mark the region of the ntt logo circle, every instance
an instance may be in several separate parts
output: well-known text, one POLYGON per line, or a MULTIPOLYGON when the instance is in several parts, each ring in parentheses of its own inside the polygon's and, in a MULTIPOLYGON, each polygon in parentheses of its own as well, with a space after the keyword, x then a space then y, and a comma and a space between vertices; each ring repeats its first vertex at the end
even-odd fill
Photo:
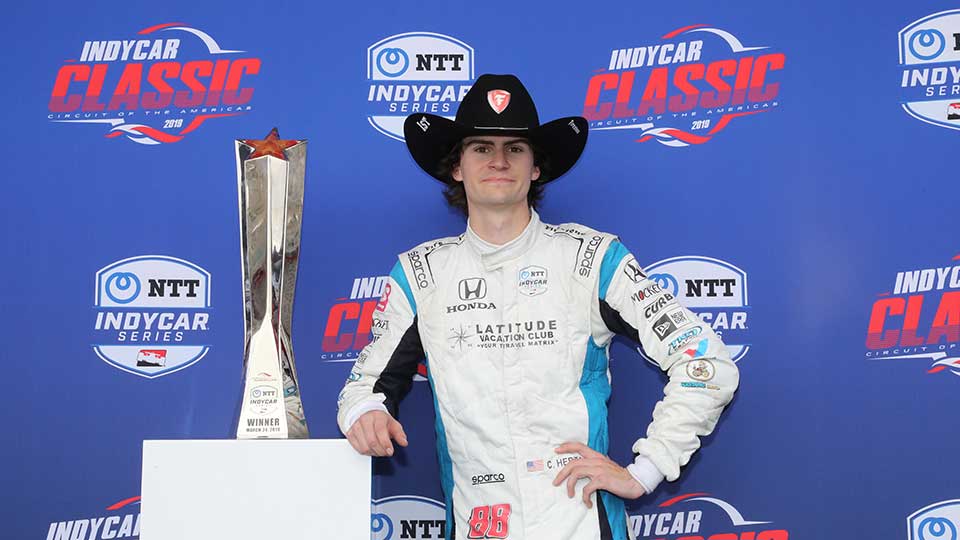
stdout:
POLYGON ((910 52, 919 59, 924 60, 930 60, 940 55, 943 51, 945 47, 945 40, 942 33, 933 29, 926 29, 915 32, 909 42, 910 52))
POLYGON ((675 296, 679 293, 679 287, 676 279, 673 275, 665 273, 659 273, 648 276, 649 278, 656 283, 663 289, 669 292, 675 296))
POLYGON ((111 300, 119 304, 127 304, 133 301, 139 296, 141 289, 141 284, 136 275, 128 272, 117 272, 112 274, 107 278, 104 292, 111 300))
POLYGON ((403 49, 395 48, 386 48, 381 50, 376 59, 376 65, 381 74, 393 78, 403 75, 407 70, 409 66, 409 57, 403 49))

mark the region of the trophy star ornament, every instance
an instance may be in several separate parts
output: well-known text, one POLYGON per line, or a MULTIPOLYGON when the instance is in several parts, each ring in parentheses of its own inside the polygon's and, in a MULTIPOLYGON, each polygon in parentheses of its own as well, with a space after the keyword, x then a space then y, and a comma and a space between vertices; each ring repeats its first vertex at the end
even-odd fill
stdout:
POLYGON ((270 132, 265 139, 261 140, 249 139, 244 139, 240 141, 249 146, 253 147, 254 151, 245 159, 254 159, 265 156, 272 156, 286 161, 287 157, 284 151, 289 148, 304 141, 296 140, 284 140, 279 138, 278 130, 275 126, 270 132))

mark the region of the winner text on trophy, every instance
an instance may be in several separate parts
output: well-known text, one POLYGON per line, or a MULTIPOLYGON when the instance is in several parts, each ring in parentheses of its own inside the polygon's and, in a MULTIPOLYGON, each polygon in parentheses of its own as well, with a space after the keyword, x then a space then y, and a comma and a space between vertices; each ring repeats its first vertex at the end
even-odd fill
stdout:
POLYGON ((309 437, 301 400, 291 338, 293 303, 299 257, 307 140, 281 140, 275 127, 264 140, 236 140, 245 318, 245 338, 243 364, 243 394, 237 429, 237 439, 277 439, 309 437))

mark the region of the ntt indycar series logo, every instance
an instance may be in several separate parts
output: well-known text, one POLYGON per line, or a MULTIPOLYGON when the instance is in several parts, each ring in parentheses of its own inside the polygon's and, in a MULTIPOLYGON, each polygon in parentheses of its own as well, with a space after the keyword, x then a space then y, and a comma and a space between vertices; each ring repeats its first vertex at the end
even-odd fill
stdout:
POLYGON ((106 138, 123 137, 131 141, 148 145, 179 142, 208 120, 239 115, 252 110, 253 82, 261 67, 261 60, 242 51, 223 48, 214 37, 202 30, 179 23, 167 23, 145 28, 138 32, 109 36, 105 39, 90 39, 77 44, 56 74, 49 102, 48 120, 59 123, 97 124, 106 129, 106 138))
POLYGON ((118 502, 109 506, 97 516, 50 523, 47 534, 46 540, 93 540, 134 539, 140 537, 140 496, 136 496, 118 502))
POLYGON ((911 116, 926 123, 960 131, 960 8, 933 14, 922 18, 904 27, 898 34, 899 48, 899 61, 901 68, 901 106, 911 116))
POLYGON ((960 499, 956 499, 938 502, 917 510, 907 518, 908 540, 960 540, 960 499))
POLYGON ((655 140, 667 146, 682 147, 706 143, 736 119, 774 110, 779 107, 780 83, 777 78, 787 62, 785 54, 767 46, 746 46, 732 32, 704 25, 692 25, 667 33, 657 42, 612 50, 605 66, 590 78, 584 102, 583 116, 589 121, 591 131, 625 130, 641 142, 655 140))
POLYGON ((459 39, 442 34, 426 32, 412 32, 390 36, 375 43, 367 49, 368 109, 367 120, 377 131, 394 139, 404 141, 403 122, 408 115, 420 112, 453 118, 456 110, 475 79, 473 48, 459 39))
MULTIPOLYGON (((722 337, 734 362, 740 361, 750 349, 748 317, 750 309, 748 298, 746 272, 726 261, 702 256, 681 256, 658 261, 645 268, 648 278, 656 283, 660 288, 676 297, 681 304, 692 311, 722 337)), ((651 362, 656 363, 653 359, 647 358, 651 362)))
POLYGON ((446 512, 444 504, 429 498, 417 496, 394 496, 372 501, 371 530, 371 540, 427 539, 439 539, 446 538, 446 512))
POLYGON ((121 370, 152 379, 187 368, 202 359, 210 349, 207 343, 211 312, 210 275, 205 269, 187 261, 167 256, 147 255, 121 260, 104 267, 96 273, 95 310, 95 336, 94 351, 105 362, 121 370))
POLYGON ((868 325, 866 343, 866 358, 872 360, 923 360, 929 363, 927 374, 948 373, 960 376, 960 297, 960 255, 956 255, 949 264, 900 271, 893 277, 892 290, 880 293, 873 304, 868 325))
POLYGON ((638 515, 630 515, 630 522, 634 537, 638 539, 655 538, 661 540, 789 540, 789 531, 776 525, 771 521, 747 520, 739 509, 729 502, 705 493, 693 493, 677 496, 661 503, 655 511, 638 515))

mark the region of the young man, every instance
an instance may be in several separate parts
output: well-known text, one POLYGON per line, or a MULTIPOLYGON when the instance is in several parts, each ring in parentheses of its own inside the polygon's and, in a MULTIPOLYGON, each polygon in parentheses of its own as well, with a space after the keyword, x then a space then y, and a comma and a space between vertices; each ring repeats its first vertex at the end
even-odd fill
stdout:
POLYGON ((447 198, 453 205, 465 205, 469 225, 463 235, 427 242, 399 256, 374 316, 372 343, 362 351, 339 399, 339 425, 358 453, 379 456, 393 455, 393 443, 408 445, 396 408, 409 389, 418 362, 425 357, 436 408, 437 446, 446 501, 448 538, 571 539, 625 539, 629 535, 622 498, 636 498, 655 489, 664 478, 675 480, 704 435, 710 434, 738 384, 738 373, 721 341, 698 317, 679 305, 672 295, 647 278, 638 263, 616 237, 578 224, 546 225, 533 208, 544 184, 564 174, 578 160, 587 139, 587 122, 574 116, 540 125, 534 103, 516 76, 482 75, 466 95, 454 121, 428 114, 414 114, 405 121, 405 138, 414 160, 428 173, 448 185, 447 198), (625 468, 608 459, 607 404, 609 395, 608 348, 615 333, 636 341, 671 377, 644 437, 633 444, 636 460, 625 468))

